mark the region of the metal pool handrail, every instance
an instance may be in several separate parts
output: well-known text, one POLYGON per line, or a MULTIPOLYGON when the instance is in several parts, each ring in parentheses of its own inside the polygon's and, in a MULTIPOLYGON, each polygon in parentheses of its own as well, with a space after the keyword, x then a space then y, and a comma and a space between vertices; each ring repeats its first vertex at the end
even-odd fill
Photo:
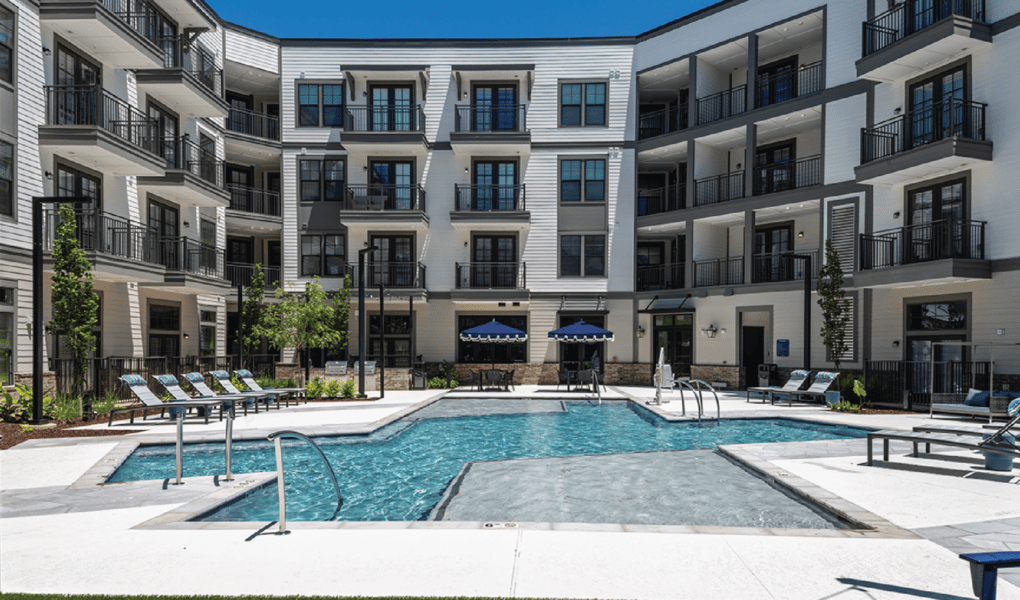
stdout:
POLYGON ((332 482, 338 498, 338 504, 336 510, 330 520, 335 520, 344 503, 335 474, 328 460, 316 443, 302 433, 291 430, 281 430, 268 435, 267 439, 274 442, 277 468, 277 478, 279 505, 279 534, 288 534, 286 527, 286 513, 284 475, 282 456, 282 446, 281 439, 285 437, 303 440, 309 444, 322 458, 332 482))
POLYGON ((703 393, 705 389, 712 392, 715 398, 717 409, 717 422, 721 416, 721 409, 717 392, 710 384, 702 380, 692 380, 686 381, 678 379, 675 383, 679 384, 681 394, 682 412, 682 416, 686 416, 684 388, 688 388, 693 393, 698 405, 698 418, 699 424, 704 413, 703 398, 703 393))
POLYGON ((717 422, 721 416, 721 409, 718 394, 712 385, 702 380, 691 380, 691 384, 698 384, 697 388, 699 396, 699 400, 701 400, 701 395, 704 389, 706 389, 712 393, 715 398, 715 400, 717 407, 717 422))

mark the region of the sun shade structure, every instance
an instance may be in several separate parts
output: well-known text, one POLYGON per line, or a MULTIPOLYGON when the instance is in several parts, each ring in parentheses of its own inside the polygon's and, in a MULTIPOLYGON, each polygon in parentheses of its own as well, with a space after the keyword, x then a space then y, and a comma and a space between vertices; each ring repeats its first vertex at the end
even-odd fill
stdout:
POLYGON ((505 325, 494 320, 488 323, 465 330, 460 333, 460 341, 487 343, 512 343, 525 342, 527 339, 527 333, 512 327, 505 325))
POLYGON ((548 333, 548 337, 558 341, 570 343, 590 343, 609 342, 614 341, 614 333, 597 326, 585 323, 583 320, 578 322, 548 333))

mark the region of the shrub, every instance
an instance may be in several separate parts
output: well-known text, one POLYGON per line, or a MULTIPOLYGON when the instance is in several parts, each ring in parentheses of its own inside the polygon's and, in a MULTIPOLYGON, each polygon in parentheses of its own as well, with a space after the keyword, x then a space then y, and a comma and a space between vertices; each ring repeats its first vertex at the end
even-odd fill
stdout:
POLYGON ((99 415, 107 415, 114 410, 120 401, 119 397, 112 393, 108 393, 101 398, 95 400, 93 404, 93 410, 99 415))
POLYGON ((340 396, 342 384, 339 380, 331 380, 326 384, 325 389, 324 395, 331 398, 336 398, 340 396))
MULTIPOLYGON (((447 389, 446 376, 441 377, 436 377, 432 378, 427 381, 427 388, 432 389, 447 389)), ((459 386, 459 381, 455 378, 451 377, 449 387, 451 388, 455 388, 459 386)))
MULTIPOLYGON (((23 416, 28 417, 32 415, 33 407, 33 389, 29 386, 16 384, 15 388, 19 396, 19 402, 24 408, 25 412, 23 416)), ((55 414, 55 407, 50 392, 53 390, 46 390, 42 403, 43 413, 43 418, 54 418, 55 414)))
POLYGON ((16 422, 22 420, 28 413, 29 409, 28 405, 19 400, 15 400, 12 394, 3 389, 0 399, 0 419, 4 422, 16 422))
POLYGON ((325 385, 324 380, 320 377, 313 377, 306 387, 306 394, 308 398, 318 398, 323 396, 325 385))
POLYGON ((55 419, 66 422, 70 422, 80 419, 82 415, 82 403, 81 399, 70 394, 57 394, 53 410, 55 419))
POLYGON ((356 397, 358 392, 357 385, 354 380, 348 380, 342 383, 341 390, 341 397, 347 399, 356 397))

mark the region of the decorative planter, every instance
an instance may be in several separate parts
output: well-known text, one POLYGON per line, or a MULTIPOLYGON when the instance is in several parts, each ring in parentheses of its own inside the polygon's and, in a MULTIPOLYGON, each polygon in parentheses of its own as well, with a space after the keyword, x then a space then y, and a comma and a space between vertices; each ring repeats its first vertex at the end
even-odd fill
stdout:
POLYGON ((840 391, 825 391, 825 400, 827 407, 835 409, 839 405, 840 401, 840 391))

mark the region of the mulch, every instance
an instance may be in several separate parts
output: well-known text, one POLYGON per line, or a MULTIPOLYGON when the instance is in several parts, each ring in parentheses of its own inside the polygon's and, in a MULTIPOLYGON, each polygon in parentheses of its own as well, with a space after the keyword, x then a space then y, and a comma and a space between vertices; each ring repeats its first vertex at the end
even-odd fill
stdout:
MULTIPOLYGON (((77 430, 73 428, 109 421, 109 416, 101 416, 91 421, 77 420, 65 423, 64 422, 50 421, 55 427, 34 427, 32 431, 24 431, 21 424, 0 422, 0 450, 7 450, 29 440, 80 437, 94 437, 117 436, 140 432, 145 430, 112 429, 94 430, 77 430)), ((114 416, 114 421, 126 420, 130 417, 126 414, 114 416)), ((159 415, 159 410, 146 411, 151 415, 159 415)), ((140 409, 136 414, 136 418, 141 418, 142 412, 140 409)))

